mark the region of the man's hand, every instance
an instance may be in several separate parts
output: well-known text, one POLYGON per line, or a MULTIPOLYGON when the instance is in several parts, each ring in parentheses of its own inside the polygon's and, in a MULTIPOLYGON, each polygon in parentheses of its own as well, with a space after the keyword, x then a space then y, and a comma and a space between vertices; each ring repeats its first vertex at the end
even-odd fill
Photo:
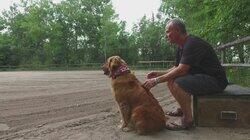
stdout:
POLYGON ((156 85, 157 85, 157 79, 156 78, 152 78, 147 80, 146 80, 144 84, 143 85, 149 90, 156 85))
POLYGON ((147 75, 147 79, 156 78, 158 75, 158 73, 153 71, 153 72, 148 73, 147 75))

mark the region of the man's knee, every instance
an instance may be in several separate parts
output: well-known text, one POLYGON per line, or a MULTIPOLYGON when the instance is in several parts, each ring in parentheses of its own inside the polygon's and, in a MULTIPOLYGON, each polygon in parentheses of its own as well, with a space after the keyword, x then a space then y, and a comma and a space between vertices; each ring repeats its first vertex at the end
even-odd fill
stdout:
POLYGON ((175 89, 176 92, 180 92, 185 93, 189 95, 191 95, 189 93, 184 90, 184 89, 180 87, 178 83, 175 82, 174 81, 172 86, 174 91, 175 89))
POLYGON ((171 80, 167 82, 167 85, 172 94, 175 94, 180 92, 184 93, 183 92, 188 94, 185 90, 180 87, 177 82, 174 81, 176 80, 171 80))
POLYGON ((178 87, 177 83, 174 82, 174 80, 171 80, 167 82, 167 85, 171 93, 174 94, 177 92, 178 92, 178 87))
POLYGON ((173 82, 172 87, 176 90, 177 90, 181 89, 179 85, 175 82, 173 82))

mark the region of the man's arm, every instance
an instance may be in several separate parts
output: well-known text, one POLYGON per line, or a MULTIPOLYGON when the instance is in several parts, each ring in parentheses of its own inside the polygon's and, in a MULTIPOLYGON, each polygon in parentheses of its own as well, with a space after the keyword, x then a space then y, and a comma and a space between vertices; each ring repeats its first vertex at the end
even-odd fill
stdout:
POLYGON ((184 64, 179 64, 178 67, 174 67, 170 69, 171 70, 162 75, 155 78, 151 78, 145 81, 145 83, 143 84, 146 88, 150 90, 153 87, 159 83, 162 83, 170 80, 180 76, 185 75, 187 74, 190 68, 190 65, 184 64))
POLYGON ((171 70, 169 71, 165 74, 158 77, 157 78, 157 82, 160 83, 168 81, 177 77, 182 76, 187 74, 190 68, 190 65, 184 64, 179 64, 178 67, 174 67, 168 70, 171 70))
POLYGON ((158 72, 158 75, 156 76, 161 76, 170 72, 176 68, 176 66, 173 67, 163 72, 158 72))
POLYGON ((168 73, 177 67, 175 66, 165 71, 159 72, 157 71, 156 73, 155 71, 148 73, 147 78, 149 79, 158 77, 168 73))

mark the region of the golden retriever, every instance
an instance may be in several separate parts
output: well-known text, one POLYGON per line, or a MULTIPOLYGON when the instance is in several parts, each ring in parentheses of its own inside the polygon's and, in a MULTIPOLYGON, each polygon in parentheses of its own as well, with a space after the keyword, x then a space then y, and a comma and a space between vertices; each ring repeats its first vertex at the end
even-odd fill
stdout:
POLYGON ((111 56, 107 61, 102 67, 104 74, 109 76, 111 79, 111 87, 113 95, 118 105, 122 118, 122 122, 121 130, 126 131, 135 130, 139 134, 151 134, 152 132, 156 132, 161 130, 165 128, 167 119, 162 108, 161 107, 150 91, 146 90, 141 84, 134 74, 130 73, 130 71, 127 66, 126 62, 118 56, 111 56))

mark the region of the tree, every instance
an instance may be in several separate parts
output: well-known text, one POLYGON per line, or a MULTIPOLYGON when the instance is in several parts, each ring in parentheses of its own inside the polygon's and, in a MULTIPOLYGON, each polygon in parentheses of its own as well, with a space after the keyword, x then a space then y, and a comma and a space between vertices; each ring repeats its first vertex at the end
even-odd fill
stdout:
POLYGON ((174 50, 171 48, 169 46, 166 42, 165 37, 165 22, 160 19, 160 16, 156 17, 156 20, 153 14, 151 19, 147 19, 146 16, 143 17, 139 23, 139 24, 134 26, 133 31, 133 35, 135 39, 135 46, 139 55, 140 60, 148 60, 152 61, 161 60, 173 60, 174 56, 174 50))

